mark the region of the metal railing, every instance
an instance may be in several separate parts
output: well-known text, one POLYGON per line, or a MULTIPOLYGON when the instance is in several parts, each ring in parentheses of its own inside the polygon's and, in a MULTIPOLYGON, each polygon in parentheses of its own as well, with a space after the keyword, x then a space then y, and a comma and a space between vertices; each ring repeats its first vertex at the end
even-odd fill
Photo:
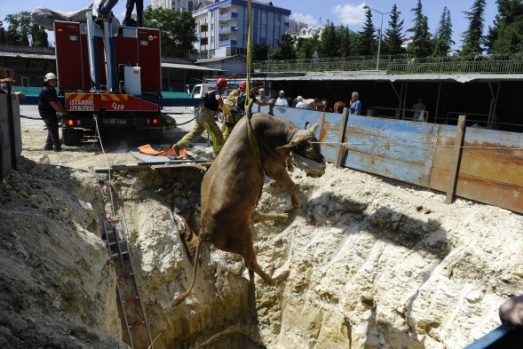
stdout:
MULTIPOLYGON (((510 74, 523 73, 523 54, 478 56, 434 57, 417 58, 406 55, 386 55, 380 57, 379 70, 383 70, 390 74, 425 74, 448 73, 473 73, 496 74, 510 74)), ((353 71, 376 70, 376 56, 354 56, 339 58, 314 58, 283 60, 270 60, 255 62, 253 66, 255 71, 260 72, 310 72, 333 71, 353 71)))

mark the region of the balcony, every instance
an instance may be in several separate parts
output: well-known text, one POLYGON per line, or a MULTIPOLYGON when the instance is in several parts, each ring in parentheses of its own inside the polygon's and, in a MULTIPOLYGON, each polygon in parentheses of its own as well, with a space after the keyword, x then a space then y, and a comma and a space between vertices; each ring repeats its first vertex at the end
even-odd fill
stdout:
POLYGON ((232 20, 237 18, 238 17, 238 13, 236 12, 229 12, 225 14, 219 16, 219 20, 220 22, 224 22, 232 20))
POLYGON ((220 41, 219 43, 219 47, 226 47, 235 46, 237 45, 237 41, 235 40, 226 40, 224 41, 220 41))
POLYGON ((229 34, 234 33, 238 30, 236 26, 228 26, 219 29, 219 34, 229 34))

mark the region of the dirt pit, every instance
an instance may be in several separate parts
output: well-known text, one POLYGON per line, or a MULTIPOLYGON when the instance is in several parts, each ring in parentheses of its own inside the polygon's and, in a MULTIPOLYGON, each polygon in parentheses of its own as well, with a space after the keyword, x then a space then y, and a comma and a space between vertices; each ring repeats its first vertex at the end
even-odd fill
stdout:
MULTIPOLYGON (((522 216, 505 210, 460 199, 447 206, 443 194, 346 169, 328 168, 322 179, 310 179, 297 169, 292 176, 299 189, 302 212, 291 221, 256 224, 255 246, 261 267, 272 276, 287 276, 285 281, 272 288, 256 276, 252 285, 240 257, 205 246, 195 289, 186 302, 173 309, 170 301, 189 286, 192 270, 190 252, 185 245, 191 238, 191 228, 199 224, 199 183, 203 174, 199 169, 120 171, 107 174, 95 173, 94 168, 135 161, 126 150, 129 144, 114 142, 105 156, 96 146, 64 147, 64 153, 41 152, 46 133, 40 128, 23 128, 23 158, 0 186, 0 348, 125 348, 129 341, 117 300, 115 264, 110 258, 102 237, 104 221, 120 215, 126 219, 133 264, 154 348, 462 348, 500 324, 496 311, 502 302, 523 289, 522 246, 522 216), (111 194, 100 185, 101 180, 111 183, 111 194)), ((290 198, 277 184, 267 180, 258 208, 264 213, 290 211, 290 198)), ((135 348, 147 347, 149 341, 143 327, 131 329, 135 348)), ((138 311, 136 304, 127 304, 126 313, 133 315, 138 311)), ((165 136, 179 137, 179 130, 165 136)), ((201 149, 203 157, 212 150, 201 149)))

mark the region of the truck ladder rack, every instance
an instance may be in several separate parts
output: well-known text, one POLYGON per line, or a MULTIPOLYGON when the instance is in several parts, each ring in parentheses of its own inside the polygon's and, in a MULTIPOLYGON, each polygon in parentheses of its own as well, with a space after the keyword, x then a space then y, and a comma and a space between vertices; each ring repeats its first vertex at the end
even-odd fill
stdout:
POLYGON ((117 277, 117 294, 126 329, 130 347, 135 348, 133 338, 138 335, 138 330, 146 331, 147 339, 147 348, 153 349, 153 343, 146 318, 145 312, 140 294, 133 267, 127 236, 127 228, 123 217, 103 221, 103 238, 106 242, 108 252, 114 264, 117 277), (135 304, 133 312, 127 308, 130 304, 135 304))

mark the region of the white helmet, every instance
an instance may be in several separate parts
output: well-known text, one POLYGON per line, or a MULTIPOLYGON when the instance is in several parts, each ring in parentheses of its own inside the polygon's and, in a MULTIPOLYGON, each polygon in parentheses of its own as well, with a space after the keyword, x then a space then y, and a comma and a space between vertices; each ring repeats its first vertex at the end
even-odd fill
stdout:
POLYGON ((44 82, 46 82, 50 80, 57 80, 57 78, 55 74, 53 73, 47 73, 44 78, 44 82))

